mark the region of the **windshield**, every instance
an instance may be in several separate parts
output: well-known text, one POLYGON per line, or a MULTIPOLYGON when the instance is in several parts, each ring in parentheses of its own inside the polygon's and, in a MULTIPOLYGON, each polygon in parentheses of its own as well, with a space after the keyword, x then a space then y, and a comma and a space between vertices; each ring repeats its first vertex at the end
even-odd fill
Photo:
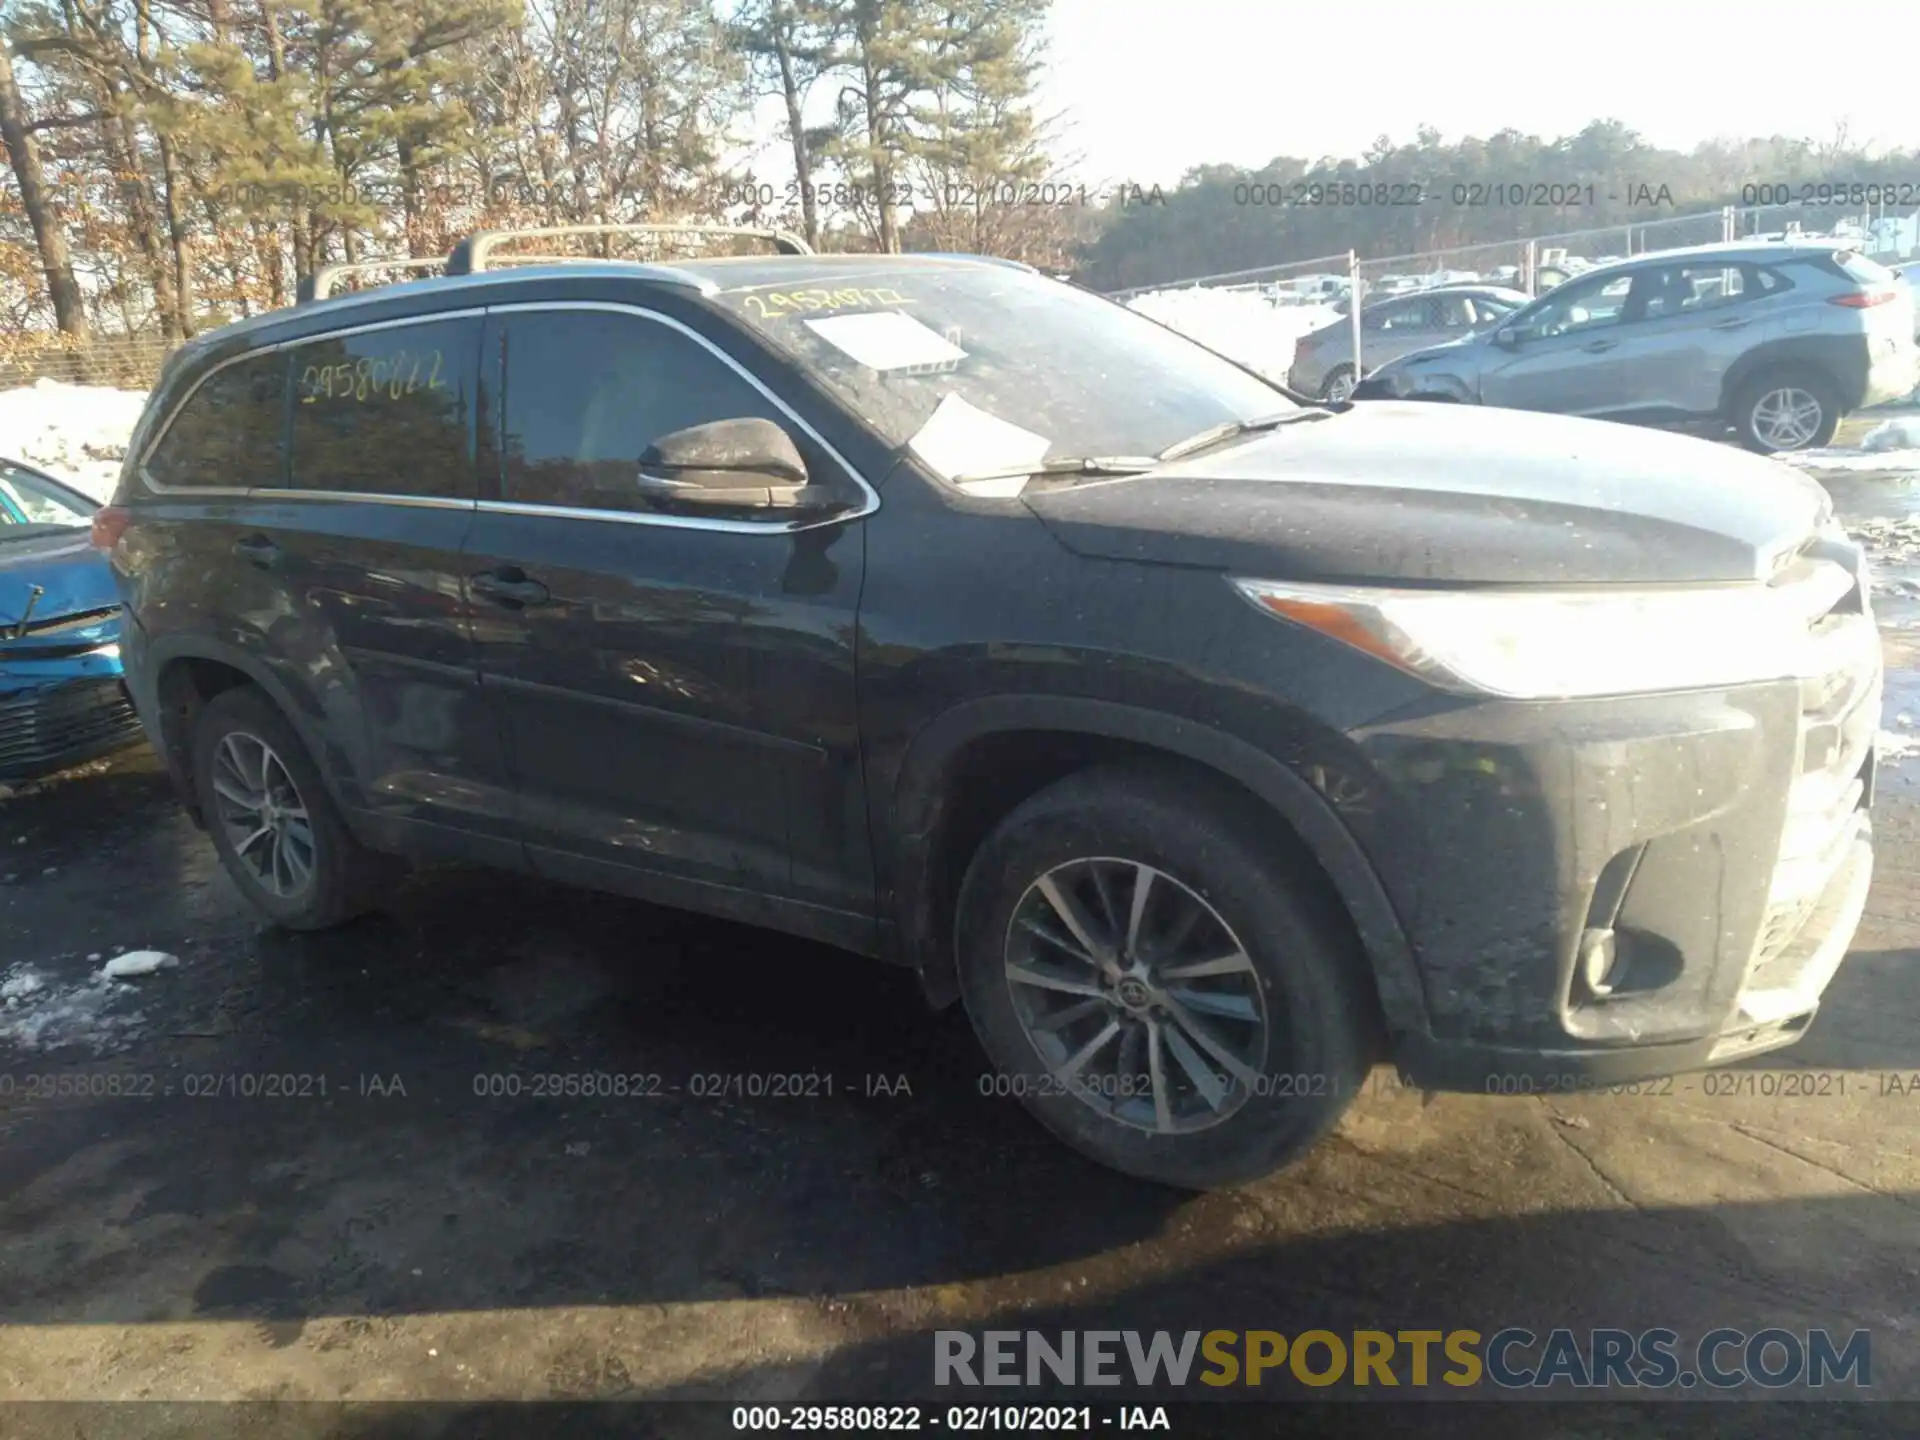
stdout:
POLYGON ((60 487, 16 467, 0 463, 0 533, 4 533, 4 527, 37 526, 83 527, 90 524, 94 509, 60 487))
POLYGON ((1089 456, 1152 456, 1204 429, 1298 409, 1281 391, 1212 352, 1122 307, 1056 280, 1008 268, 931 260, 858 265, 788 261, 739 269, 713 267, 718 302, 819 379, 891 444, 908 445, 942 477, 1089 456))

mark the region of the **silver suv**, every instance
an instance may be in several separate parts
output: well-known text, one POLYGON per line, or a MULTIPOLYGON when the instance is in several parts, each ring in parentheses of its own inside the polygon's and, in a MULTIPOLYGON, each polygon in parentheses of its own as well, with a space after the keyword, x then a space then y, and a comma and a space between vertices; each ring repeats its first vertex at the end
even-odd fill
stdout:
POLYGON ((1913 291, 1884 266, 1829 243, 1746 242, 1656 253, 1595 269, 1548 292, 1492 330, 1401 356, 1371 373, 1355 392, 1359 398, 1428 399, 1535 410, 1695 429, 1716 434, 1731 426, 1749 448, 1768 454, 1826 445, 1846 413, 1905 396, 1920 378, 1913 291))
MULTIPOLYGON (((1496 325, 1529 302, 1525 292, 1494 285, 1454 285, 1395 295, 1364 304, 1361 315, 1363 360, 1375 366, 1410 351, 1444 343, 1496 325)), ((1331 401, 1349 399, 1355 380, 1351 319, 1346 315, 1299 340, 1288 379, 1289 387, 1302 394, 1331 401)))

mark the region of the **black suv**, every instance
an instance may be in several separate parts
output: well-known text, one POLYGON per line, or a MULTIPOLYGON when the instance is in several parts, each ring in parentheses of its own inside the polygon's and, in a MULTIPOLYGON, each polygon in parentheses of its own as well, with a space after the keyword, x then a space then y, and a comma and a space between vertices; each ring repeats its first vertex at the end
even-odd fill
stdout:
POLYGON ((282 926, 330 927, 375 902, 390 857, 456 857, 754 922, 914 966, 935 1005, 962 1000, 1003 1083, 1066 1141, 1120 1170, 1199 1187, 1259 1174, 1298 1153, 1331 1124, 1375 1061, 1388 1055, 1418 1084, 1511 1092, 1624 1082, 1783 1046, 1804 1031, 1864 906, 1881 671, 1862 569, 1819 486, 1776 463, 1696 440, 1569 418, 1414 404, 1316 408, 1143 316, 1023 267, 970 257, 771 255, 646 264, 461 265, 451 274, 293 307, 198 338, 167 367, 97 531, 126 598, 125 668, 145 727, 240 889, 282 926))

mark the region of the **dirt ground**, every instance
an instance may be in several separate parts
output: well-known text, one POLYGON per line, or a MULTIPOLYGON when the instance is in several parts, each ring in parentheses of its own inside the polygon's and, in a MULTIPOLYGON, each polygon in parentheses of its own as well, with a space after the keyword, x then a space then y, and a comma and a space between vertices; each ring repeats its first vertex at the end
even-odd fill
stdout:
MULTIPOLYGON (((392 911, 330 935, 293 937, 261 928, 142 753, 0 803, 0 977, 15 976, 13 1005, 0 993, 0 1400, 940 1399, 931 1382, 934 1329, 1626 1328, 1871 1330, 1875 1394, 1920 1401, 1920 985, 1920 758, 1884 772, 1876 879, 1866 921, 1809 1037, 1795 1049, 1658 1094, 1531 1098, 1419 1095, 1381 1072, 1333 1137, 1296 1168, 1235 1192, 1195 1197, 1132 1182, 1078 1160, 1006 1101, 980 1094, 981 1064, 961 1015, 927 1015, 910 975, 836 952, 622 900, 488 874, 441 872, 412 880, 392 911), (180 965, 123 985, 94 982, 104 956, 149 947, 177 954, 180 965), (701 1094, 740 1074, 811 1076, 804 1099, 701 1094), (533 1096, 551 1075, 630 1077, 627 1096, 533 1096), (1783 1087, 1792 1068, 1827 1078, 1783 1087)), ((1889 621, 1890 711, 1920 710, 1920 634, 1889 621)), ((1646 1419, 1571 1419, 1536 1408, 1529 1435, 1665 1434, 1646 1419)), ((1915 1410, 1887 1406, 1844 1433, 1913 1434, 1915 1410)), ((1797 1417, 1781 1433, 1825 1433, 1797 1417)))

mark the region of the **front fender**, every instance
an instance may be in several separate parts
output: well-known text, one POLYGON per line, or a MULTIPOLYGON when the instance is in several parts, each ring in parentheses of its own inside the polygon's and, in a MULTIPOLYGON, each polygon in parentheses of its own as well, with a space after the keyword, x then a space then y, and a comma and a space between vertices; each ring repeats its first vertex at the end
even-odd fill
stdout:
POLYGON ((1395 398, 1411 400, 1439 400, 1460 403, 1475 403, 1477 397, 1472 387, 1462 376, 1442 371, 1425 371, 1395 377, 1395 398))
POLYGON ((896 922, 929 997, 941 1005, 958 994, 950 937, 935 934, 933 847, 954 762, 967 745, 987 735, 1025 731, 1070 732, 1128 742, 1176 755, 1208 767, 1261 798, 1292 830, 1329 876, 1367 954, 1388 1026, 1394 1031, 1428 1032, 1424 990, 1412 950, 1386 892, 1356 840, 1328 804, 1305 779, 1246 741, 1193 720, 1104 700, 1065 696, 999 695, 961 702, 928 723, 908 746, 895 788, 892 819, 900 857, 895 890, 896 922))

